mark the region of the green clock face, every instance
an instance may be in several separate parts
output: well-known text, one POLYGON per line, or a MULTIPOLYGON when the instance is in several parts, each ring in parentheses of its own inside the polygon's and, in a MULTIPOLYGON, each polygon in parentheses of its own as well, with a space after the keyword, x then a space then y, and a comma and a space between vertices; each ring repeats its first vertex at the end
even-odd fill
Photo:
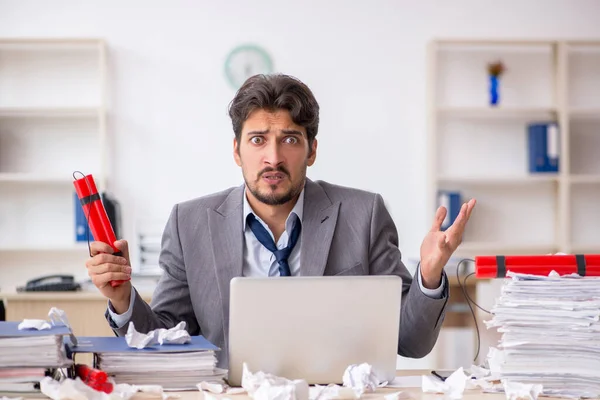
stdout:
POLYGON ((245 81, 248 77, 258 74, 268 74, 273 72, 273 64, 271 58, 267 52, 259 46, 253 45, 243 45, 235 48, 229 53, 225 62, 225 75, 231 87, 237 90, 245 81))

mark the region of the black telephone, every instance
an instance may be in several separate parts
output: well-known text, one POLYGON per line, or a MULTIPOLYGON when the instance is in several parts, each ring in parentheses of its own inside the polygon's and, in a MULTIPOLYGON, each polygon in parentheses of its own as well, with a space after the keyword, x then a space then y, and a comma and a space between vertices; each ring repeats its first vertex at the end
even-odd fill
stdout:
POLYGON ((68 275, 54 274, 56 275, 48 275, 28 281, 24 287, 17 287, 17 292, 45 291, 74 291, 81 290, 81 287, 79 283, 75 282, 74 276, 68 275))

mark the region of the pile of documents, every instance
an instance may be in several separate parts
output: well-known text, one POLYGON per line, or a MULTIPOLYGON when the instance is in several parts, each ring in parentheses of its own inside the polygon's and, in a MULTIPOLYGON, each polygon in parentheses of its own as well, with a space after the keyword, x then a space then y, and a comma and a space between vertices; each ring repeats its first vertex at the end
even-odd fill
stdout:
POLYGON ((150 276, 159 276, 162 274, 162 270, 159 264, 159 257, 161 249, 162 234, 164 227, 166 221, 158 220, 144 220, 136 222, 136 228, 138 237, 139 253, 139 272, 135 275, 150 276))
POLYGON ((600 396, 600 277, 561 276, 552 272, 549 276, 540 276, 509 273, 501 294, 492 310, 493 318, 485 323, 490 327, 497 327, 502 336, 497 349, 491 349, 488 359, 492 372, 496 372, 504 382, 541 385, 543 395, 575 398, 600 396))
POLYGON ((216 367, 217 360, 215 352, 219 349, 201 336, 191 336, 191 343, 179 344, 158 344, 140 349, 128 346, 124 337, 78 337, 78 345, 69 349, 74 353, 95 353, 95 367, 104 371, 115 380, 115 384, 124 383, 136 385, 160 385, 166 390, 197 390, 197 384, 203 381, 223 384, 227 371, 216 367))
POLYGON ((0 395, 11 393, 30 393, 39 392, 39 382, 44 376, 52 374, 55 369, 69 366, 73 363, 66 355, 63 337, 71 332, 64 326, 48 326, 44 329, 19 329, 19 322, 11 322, 1 321, 0 326, 0 395))

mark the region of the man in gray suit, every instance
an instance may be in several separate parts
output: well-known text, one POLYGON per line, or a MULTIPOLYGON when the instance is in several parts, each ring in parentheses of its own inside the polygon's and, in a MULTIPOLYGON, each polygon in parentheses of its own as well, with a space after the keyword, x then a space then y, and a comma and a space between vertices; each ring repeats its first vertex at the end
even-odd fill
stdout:
POLYGON ((461 241, 464 229, 475 203, 474 199, 463 205, 454 224, 444 232, 440 228, 448 212, 442 207, 437 210, 435 220, 420 249, 421 260, 414 277, 410 275, 401 258, 396 227, 379 194, 307 179, 306 171, 316 160, 319 106, 309 88, 297 79, 283 75, 253 76, 241 87, 230 105, 234 135, 233 158, 241 168, 245 184, 218 193, 176 204, 165 227, 159 261, 164 271, 149 305, 139 295, 129 282, 131 270, 127 242, 121 239, 115 243, 124 256, 114 256, 109 245, 99 242, 92 243, 92 257, 85 263, 92 281, 109 301, 106 316, 110 325, 118 335, 124 335, 131 320, 138 331, 145 332, 159 328, 170 328, 184 320, 191 335, 201 334, 223 350, 218 353, 219 366, 227 368, 229 314, 229 285, 232 278, 239 276, 397 275, 403 278, 404 290, 401 310, 398 355, 418 358, 428 354, 436 342, 444 317, 444 309, 448 299, 448 280, 442 269, 461 241), (126 280, 124 284, 113 288, 110 284, 111 280, 126 280))

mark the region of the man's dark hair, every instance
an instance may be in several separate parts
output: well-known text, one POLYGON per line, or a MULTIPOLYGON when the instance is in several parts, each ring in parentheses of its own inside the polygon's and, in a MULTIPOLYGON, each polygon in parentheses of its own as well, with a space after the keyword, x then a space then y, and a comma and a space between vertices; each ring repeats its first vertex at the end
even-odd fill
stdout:
POLYGON ((318 131, 319 117, 319 106, 311 90, 302 82, 294 77, 282 74, 274 74, 270 75, 255 75, 247 79, 238 91, 228 107, 236 139, 239 144, 243 124, 252 112, 261 109, 272 112, 281 109, 288 110, 294 123, 305 128, 307 135, 310 150, 318 131))

